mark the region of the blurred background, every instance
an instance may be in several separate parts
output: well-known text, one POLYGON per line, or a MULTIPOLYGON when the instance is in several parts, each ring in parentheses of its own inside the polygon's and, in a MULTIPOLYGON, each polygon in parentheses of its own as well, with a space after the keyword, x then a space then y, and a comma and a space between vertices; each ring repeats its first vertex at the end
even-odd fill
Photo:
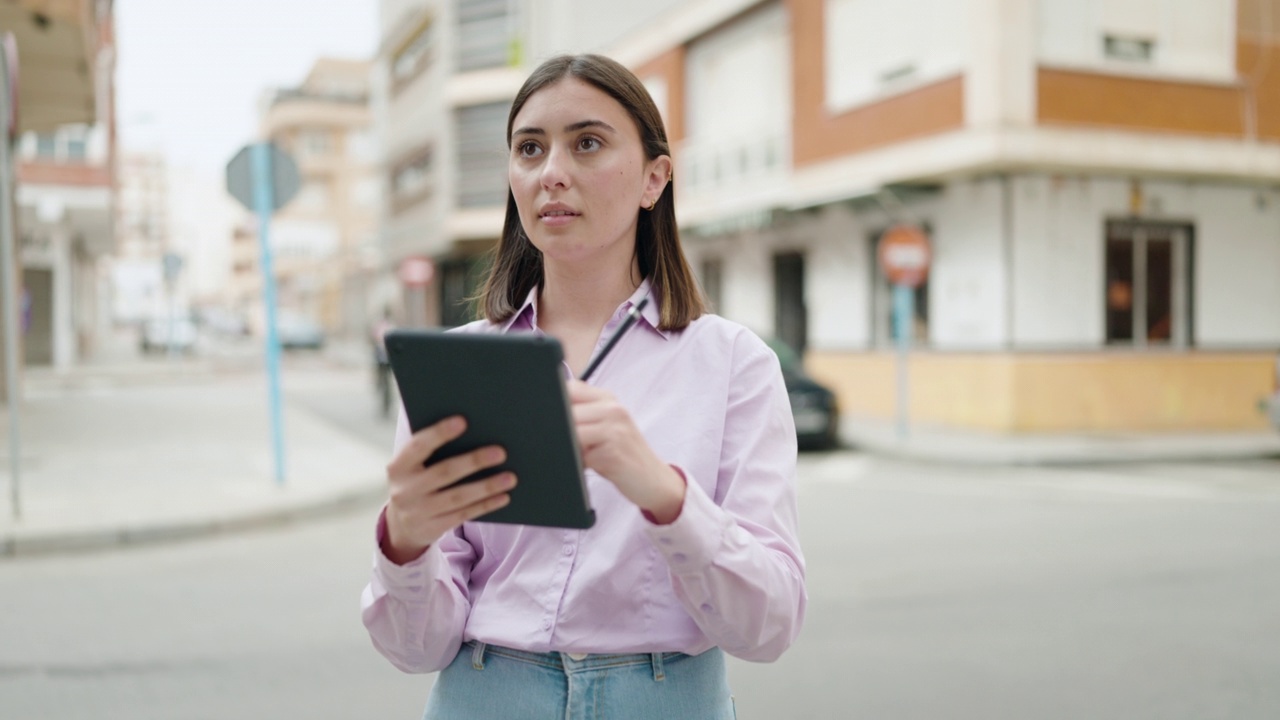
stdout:
POLYGON ((501 228, 506 197, 505 121, 515 92, 535 65, 558 52, 604 52, 634 69, 661 109, 673 150, 678 218, 685 249, 714 310, 768 338, 784 365, 802 447, 800 483, 811 598, 807 632, 776 666, 732 665, 740 718, 1264 718, 1280 709, 1280 267, 1280 0, 325 0, 222 0, 0 0, 0 33, 9 33, 10 189, 3 221, 13 229, 12 340, 18 361, 5 386, 5 511, 0 533, 0 717, 129 717, 418 716, 431 679, 401 676, 373 652, 356 617, 393 429, 394 383, 379 363, 379 335, 390 327, 450 327, 465 323, 501 228), (298 193, 272 217, 270 237, 284 365, 286 482, 273 481, 260 224, 227 193, 227 164, 246 143, 272 141, 298 164, 298 193), (924 238, 926 273, 908 290, 910 319, 894 328, 895 291, 880 240, 905 225, 924 238))

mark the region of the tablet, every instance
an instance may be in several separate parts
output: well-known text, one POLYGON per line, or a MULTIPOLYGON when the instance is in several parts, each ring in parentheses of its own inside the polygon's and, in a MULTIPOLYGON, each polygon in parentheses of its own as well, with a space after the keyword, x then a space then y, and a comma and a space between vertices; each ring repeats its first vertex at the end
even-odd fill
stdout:
POLYGON ((428 460, 429 464, 488 445, 500 445, 508 452, 504 464, 475 473, 459 482, 473 482, 504 471, 513 471, 518 481, 508 505, 476 519, 480 521, 582 529, 592 527, 596 517, 590 506, 566 388, 562 346, 553 338, 526 333, 506 334, 470 334, 425 330, 394 330, 384 338, 410 428, 415 432, 457 413, 468 420, 465 434, 441 447, 428 460))

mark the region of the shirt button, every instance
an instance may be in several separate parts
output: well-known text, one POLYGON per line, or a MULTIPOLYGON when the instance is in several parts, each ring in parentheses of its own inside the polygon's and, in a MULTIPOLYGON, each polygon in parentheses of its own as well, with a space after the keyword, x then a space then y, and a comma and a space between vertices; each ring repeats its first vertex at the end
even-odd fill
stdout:
POLYGON ((566 556, 570 556, 574 554, 574 547, 566 545, 563 549, 563 554, 566 556))
POLYGON ((665 546, 669 546, 673 544, 673 540, 669 537, 662 537, 658 539, 660 543, 665 546))
POLYGON ((700 607, 701 611, 709 614, 714 612, 713 606, 707 603, 703 603, 700 607))
POLYGON ((552 623, 550 619, 544 619, 542 622, 542 626, 543 630, 550 630, 552 623))
POLYGON ((685 554, 681 553, 675 553, 670 557, 673 561, 678 563, 682 563, 686 562, 688 558, 685 554))

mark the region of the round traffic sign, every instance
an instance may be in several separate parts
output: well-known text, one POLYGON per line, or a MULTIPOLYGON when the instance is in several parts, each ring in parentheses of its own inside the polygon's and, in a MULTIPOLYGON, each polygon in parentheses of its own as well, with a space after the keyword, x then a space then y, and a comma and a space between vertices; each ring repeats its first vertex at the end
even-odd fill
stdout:
POLYGON ((434 275, 434 264, 429 258, 421 257, 409 257, 401 261, 399 268, 398 275, 402 283, 407 286, 424 286, 430 283, 434 275))
POLYGON ((919 227, 903 224, 892 227, 881 236, 878 253, 878 258, 883 272, 891 284, 917 287, 922 284, 927 277, 932 256, 930 244, 926 235, 919 227))

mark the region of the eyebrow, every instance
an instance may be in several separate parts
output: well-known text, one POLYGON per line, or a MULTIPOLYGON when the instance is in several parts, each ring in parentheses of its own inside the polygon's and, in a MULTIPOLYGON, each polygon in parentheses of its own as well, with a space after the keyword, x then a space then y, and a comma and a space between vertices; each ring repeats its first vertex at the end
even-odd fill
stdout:
MULTIPOLYGON (((576 122, 564 127, 564 132, 569 133, 575 132, 587 128, 599 128, 614 133, 618 132, 612 126, 601 120, 589 119, 576 122)), ((543 129, 534 127, 523 127, 513 132, 512 137, 523 135, 544 135, 547 133, 543 129)))

